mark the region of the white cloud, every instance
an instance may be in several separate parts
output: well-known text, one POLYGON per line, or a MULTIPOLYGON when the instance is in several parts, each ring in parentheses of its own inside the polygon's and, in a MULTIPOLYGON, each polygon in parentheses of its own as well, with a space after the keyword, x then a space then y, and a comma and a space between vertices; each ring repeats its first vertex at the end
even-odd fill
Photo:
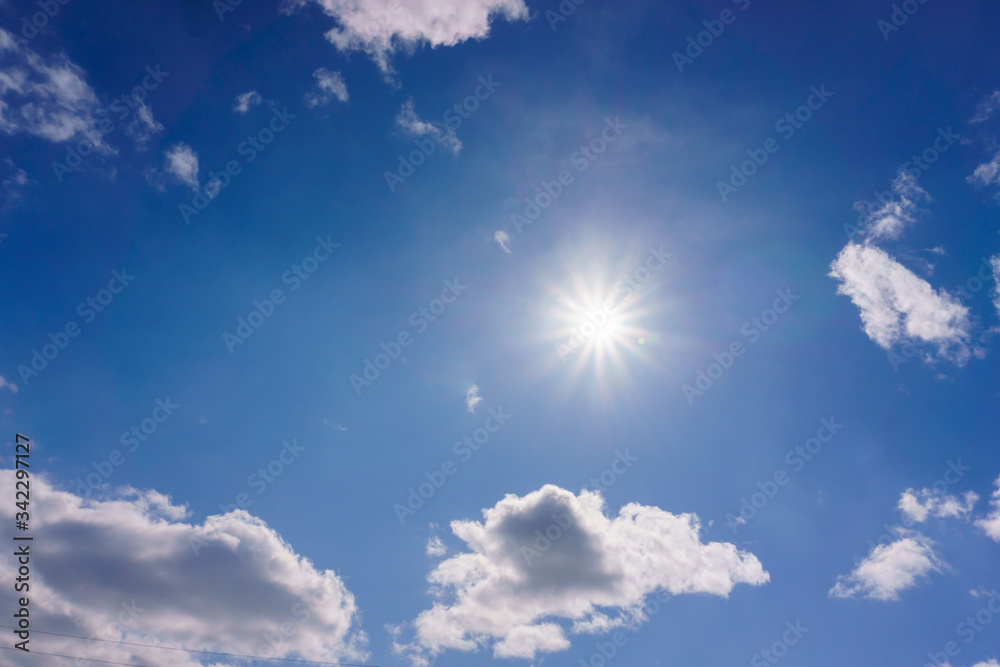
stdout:
POLYGON ((953 495, 946 495, 931 489, 925 488, 918 491, 908 488, 901 495, 897 508, 912 522, 922 523, 930 517, 968 519, 975 504, 980 497, 972 491, 967 491, 961 499, 953 495))
POLYGON ((323 420, 324 424, 338 431, 345 432, 348 430, 339 423, 332 422, 324 418, 323 420))
MULTIPOLYGON (((161 191, 165 189, 167 180, 179 182, 189 187, 196 192, 200 191, 199 176, 199 159, 197 154, 187 143, 180 142, 168 147, 164 154, 165 162, 162 170, 150 166, 145 173, 147 182, 161 191)), ((218 181, 211 181, 206 185, 205 194, 212 199, 218 192, 219 186, 218 181)))
POLYGON ((973 124, 978 124, 987 121, 1000 106, 1000 91, 995 91, 981 102, 977 106, 976 113, 969 122, 973 124))
POLYGON ((152 110, 141 100, 134 100, 138 105, 137 109, 133 112, 130 122, 124 126, 125 133, 133 140, 138 150, 144 150, 152 136, 163 131, 164 126, 153 118, 152 110))
POLYGON ((441 557, 447 553, 447 548, 438 536, 432 536, 429 540, 426 546, 426 552, 428 556, 435 557, 441 557))
POLYGON ((887 545, 879 545, 848 575, 840 575, 836 584, 829 592, 830 597, 850 598, 860 594, 870 599, 892 601, 899 599, 899 593, 915 586, 920 579, 947 566, 933 550, 933 542, 918 532, 897 528, 895 531, 899 539, 887 545))
POLYGON ((62 53, 44 58, 31 49, 26 42, 0 28, 0 130, 9 135, 25 133, 57 143, 86 138, 96 151, 107 154, 114 152, 104 141, 97 126, 102 107, 97 97, 85 79, 85 72, 62 53))
POLYGON ((507 232, 503 230, 496 230, 493 235, 493 239, 505 253, 510 254, 511 252, 509 245, 510 238, 507 232))
POLYGON ((479 387, 474 384, 467 390, 465 401, 468 412, 474 413, 476 408, 484 399, 479 395, 479 387))
POLYGON ((488 35, 491 20, 498 16, 511 20, 528 19, 528 10, 522 0, 443 0, 412 2, 404 0, 293 0, 289 4, 293 9, 314 2, 338 23, 326 33, 326 38, 342 52, 361 51, 369 55, 387 77, 392 75, 391 57, 400 48, 410 52, 423 43, 432 47, 456 45, 470 39, 482 39, 488 35))
POLYGON ((346 86, 340 73, 323 68, 318 68, 312 75, 318 80, 314 85, 314 89, 305 95, 305 100, 308 107, 312 108, 327 104, 334 96, 341 102, 346 103, 349 98, 346 86))
POLYGON ((165 151, 166 164, 165 166, 166 172, 196 191, 199 189, 199 163, 198 156, 189 145, 182 142, 172 146, 165 151))
POLYGON ((962 365, 970 358, 970 330, 969 311, 959 300, 942 289, 935 291, 929 283, 903 266, 881 249, 851 242, 841 251, 831 266, 830 276, 841 282, 836 293, 848 296, 860 310, 864 331, 876 344, 887 350, 899 342, 934 344, 938 356, 962 365))
POLYGON ((16 165, 11 158, 7 157, 3 161, 10 169, 10 175, 0 183, 0 188, 5 198, 0 210, 5 211, 9 210, 18 205, 23 196, 23 190, 30 185, 36 185, 37 181, 30 179, 25 171, 16 165))
MULTIPOLYGON (((334 571, 317 569, 261 520, 240 510, 208 518, 201 524, 183 522, 189 512, 161 494, 127 488, 100 500, 86 500, 52 487, 44 477, 32 477, 33 526, 31 619, 34 627, 62 633, 108 639, 275 657, 280 656, 313 660, 362 662, 367 659, 367 637, 358 629, 359 615, 354 598, 334 571), (289 624, 295 633, 281 637, 281 624, 289 624), (271 649, 264 635, 276 638, 277 650, 271 649), (122 617, 123 607, 134 611, 122 617)), ((181 667, 200 667, 204 659, 182 653, 104 643, 90 647, 86 655, 100 660, 181 667)), ((80 656, 80 641, 46 635, 44 651, 80 656)), ((14 472, 1 470, 0 493, 13 498, 14 472)), ((0 518, 5 526, 12 525, 16 509, 10 503, 0 506, 0 518)), ((0 565, 0 576, 9 581, 15 567, 9 562, 0 565)), ((18 665, 38 665, 13 653, 4 657, 18 665)))
POLYGON ((737 583, 761 585, 770 580, 756 557, 728 543, 701 543, 699 518, 692 514, 675 515, 658 508, 631 503, 622 508, 616 517, 606 517, 603 497, 598 492, 582 491, 579 496, 550 484, 521 498, 510 493, 494 507, 483 510, 484 521, 452 521, 451 530, 469 549, 442 562, 427 576, 435 599, 434 606, 406 625, 414 633, 410 643, 400 643, 403 626, 394 627, 394 651, 419 665, 448 649, 466 652, 491 647, 494 657, 533 659, 537 654, 569 649, 567 633, 592 632, 597 628, 644 621, 641 607, 646 597, 661 590, 672 594, 704 593, 726 597, 737 583))
POLYGON ((1000 476, 995 482, 996 488, 992 495, 990 503, 991 511, 986 517, 976 521, 975 525, 981 529, 984 533, 996 542, 1000 542, 1000 476))
POLYGON ((1000 185, 1000 150, 990 161, 979 166, 975 169, 972 175, 967 178, 970 183, 981 186, 1000 185))
POLYGON ((452 128, 444 124, 425 121, 419 118, 415 112, 413 100, 409 99, 403 105, 395 120, 396 124, 413 137, 428 136, 455 154, 461 150, 462 144, 452 128))
POLYGON ((246 114, 251 107, 261 106, 262 98, 254 89, 245 93, 238 95, 234 100, 233 113, 246 114))
POLYGON ((16 393, 18 392, 18 388, 16 384, 9 382, 2 376, 0 376, 0 389, 6 389, 11 392, 16 393))
POLYGON ((992 293, 993 299, 993 303, 999 314, 1000 312, 1000 253, 990 258, 990 265, 993 271, 994 285, 992 293))
POLYGON ((898 174, 892 184, 892 197, 878 203, 870 202, 857 202, 854 207, 862 214, 861 222, 864 238, 871 240, 897 239, 906 227, 914 223, 918 209, 917 202, 928 198, 927 193, 921 188, 913 175, 903 171, 898 174))

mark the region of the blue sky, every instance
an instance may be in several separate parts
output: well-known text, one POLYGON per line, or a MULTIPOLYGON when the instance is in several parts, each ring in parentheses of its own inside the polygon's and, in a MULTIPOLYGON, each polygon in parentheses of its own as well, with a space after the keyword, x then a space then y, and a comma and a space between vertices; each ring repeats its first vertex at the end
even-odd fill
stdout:
MULTIPOLYGON (((282 664, 121 644, 127 642, 254 656, 379 665, 868 664, 995 666, 1000 512, 1000 454, 996 454, 1000 251, 1000 73, 996 65, 998 7, 986 2, 839 3, 785 8, 750 0, 695 2, 314 0, 237 4, 188 0, 130 10, 104 3, 0 0, 0 293, 0 410, 4 540, 14 536, 15 433, 31 438, 31 651, 143 665, 282 664)), ((7 650, 4 665, 75 664, 72 660, 7 650)), ((5 609, 16 609, 14 561, 0 563, 5 609)))

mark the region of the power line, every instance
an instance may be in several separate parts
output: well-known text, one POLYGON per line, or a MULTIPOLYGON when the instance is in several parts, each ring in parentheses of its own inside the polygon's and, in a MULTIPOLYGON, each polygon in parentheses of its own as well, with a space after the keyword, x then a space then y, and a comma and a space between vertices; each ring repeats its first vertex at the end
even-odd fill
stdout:
MULTIPOLYGON (((73 660, 79 660, 79 659, 114 665, 121 665, 131 667, 146 667, 146 666, 133 663, 116 662, 101 660, 94 658, 83 658, 75 656, 70 656, 59 654, 55 654, 37 651, 32 650, 26 653, 29 655, 42 655, 65 658, 73 660)), ((10 647, 0 646, 0 649, 9 650, 21 650, 10 647)))
MULTIPOLYGON (((31 632, 63 637, 96 641, 148 648, 214 655, 243 658, 267 661, 291 662, 342 667, 379 667, 376 665, 315 661, 302 659, 282 658, 268 658, 252 655, 208 651, 176 647, 162 646, 106 639, 51 632, 32 629, 31 632)), ((11 626, 0 625, 0 628, 17 629, 11 626)), ((130 663, 108 663, 112 664, 132 664, 130 663)), ((100 662, 95 659, 90 659, 100 662)))

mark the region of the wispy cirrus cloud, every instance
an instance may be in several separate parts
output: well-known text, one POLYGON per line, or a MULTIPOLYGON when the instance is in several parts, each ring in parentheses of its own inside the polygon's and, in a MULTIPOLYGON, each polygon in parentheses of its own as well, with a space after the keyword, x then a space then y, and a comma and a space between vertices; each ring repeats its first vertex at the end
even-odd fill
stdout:
POLYGON ((975 114, 969 122, 973 124, 980 124, 989 120, 997 109, 1000 108, 1000 91, 995 91, 981 101, 977 106, 975 114))
POLYGON ((260 94, 254 89, 236 96, 234 100, 233 105, 233 112, 239 114, 246 114, 251 107, 256 107, 261 105, 263 100, 260 94))
POLYGON ((509 235, 506 231, 502 230, 496 230, 493 235, 493 240, 506 254, 510 254, 511 252, 509 245, 510 239, 509 235))
POLYGON ((349 97, 346 85, 340 73, 322 67, 314 71, 313 76, 316 80, 312 90, 304 96, 308 107, 312 108, 325 105, 335 98, 344 103, 348 102, 349 97))
POLYGON ((96 151, 107 154, 114 153, 113 149, 103 140, 98 124, 103 108, 97 96, 86 80, 86 73, 62 52, 46 58, 37 53, 23 40, 0 28, 0 131, 10 135, 24 133, 58 143, 87 138, 96 151))
POLYGON ((474 413, 476 408, 484 399, 479 394, 480 389, 477 385, 473 384, 467 391, 465 399, 466 407, 468 412, 474 413))
POLYGON ((913 175, 904 171, 897 175, 892 184, 892 197, 878 202, 857 202, 854 208, 862 214, 861 222, 863 238, 867 240, 891 240, 898 239, 906 228, 914 223, 919 210, 918 203, 929 198, 927 192, 922 189, 913 175))
POLYGON ((404 103, 395 120, 396 124, 412 137, 428 136, 455 154, 461 150, 462 144, 452 128, 442 123, 434 123, 423 120, 416 114, 412 97, 404 103))

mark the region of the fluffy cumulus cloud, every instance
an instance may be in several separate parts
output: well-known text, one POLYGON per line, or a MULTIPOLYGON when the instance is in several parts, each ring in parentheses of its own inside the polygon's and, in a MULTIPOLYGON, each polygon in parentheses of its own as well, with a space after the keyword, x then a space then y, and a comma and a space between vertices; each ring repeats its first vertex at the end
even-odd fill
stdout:
POLYGON ((328 104, 334 97, 345 104, 349 98, 346 86, 340 73, 322 67, 314 71, 313 75, 316 80, 312 91, 306 94, 305 99, 307 106, 311 108, 328 104))
POLYGON ((995 482, 996 488, 993 493, 990 503, 991 510, 987 516, 976 521, 975 525, 981 529, 988 536, 996 542, 1000 542, 1000 476, 995 482))
POLYGON ((234 99, 233 108, 233 113, 246 114, 250 108, 260 106, 262 102, 262 97, 254 89, 245 93, 240 94, 234 99))
POLYGON ((836 584, 829 592, 830 597, 849 598, 860 595, 872 599, 886 601, 898 600, 900 593, 917 585, 919 581, 933 572, 939 572, 947 566, 934 551, 933 542, 918 532, 897 528, 895 531, 898 539, 887 545, 879 545, 848 575, 840 576, 836 584))
MULTIPOLYGON (((262 521, 241 510, 208 518, 201 524, 187 523, 188 511, 157 492, 125 489, 104 498, 87 500, 52 487, 43 477, 32 477, 31 618, 34 629, 111 640, 272 657, 291 657, 310 660, 360 662, 367 659, 367 638, 358 628, 359 614, 354 598, 334 571, 316 568, 262 521)), ((84 649, 88 657, 112 662, 180 667, 199 667, 204 664, 197 655, 110 643, 93 643, 47 635, 38 651, 77 656, 84 649)), ((4 664, 36 666, 45 662, 13 651, 4 656, 4 664)), ((13 498, 14 471, 1 470, 0 493, 13 498)), ((13 560, 0 561, 0 580, 7 587, 16 574, 13 560)), ((13 527, 15 507, 8 502, 0 506, 0 522, 13 527)))
POLYGON ((404 0, 293 0, 289 6, 293 8, 315 3, 338 24, 326 33, 326 38, 342 52, 361 51, 370 56, 388 78, 394 73, 390 61, 397 49, 411 50, 425 43, 433 47, 455 45, 471 39, 482 39, 488 35, 491 22, 496 16, 510 20, 527 19, 528 10, 523 0, 442 0, 411 2, 404 0))
POLYGON ((644 620, 643 603, 650 594, 666 592, 671 594, 702 593, 727 597, 736 584, 762 585, 770 579, 757 557, 728 543, 702 543, 699 519, 693 514, 674 515, 656 507, 629 504, 612 517, 605 515, 604 500, 599 492, 582 491, 579 496, 551 484, 523 497, 508 495, 494 507, 483 510, 484 521, 452 521, 451 531, 467 545, 467 550, 442 561, 428 576, 435 603, 412 622, 393 628, 395 652, 422 666, 447 649, 467 652, 488 648, 496 658, 534 659, 536 655, 564 650, 571 646, 567 635, 599 632, 644 620))
POLYGON ((140 100, 134 100, 135 109, 124 129, 125 133, 132 139, 136 146, 137 150, 145 150, 153 136, 163 131, 163 125, 155 119, 150 108, 140 100))
POLYGON ((413 100, 409 99, 402 106, 400 111, 395 120, 398 126, 411 136, 418 137, 429 137, 447 149, 456 154, 462 149, 462 144, 452 128, 444 124, 428 122, 419 118, 415 111, 413 100))
POLYGON ((433 557, 441 557, 447 553, 447 548, 439 537, 433 536, 428 541, 426 548, 426 555, 433 557))
POLYGON ((962 498, 951 495, 947 495, 927 488, 916 491, 908 489, 901 494, 898 506, 904 516, 914 523, 922 523, 930 517, 968 519, 979 496, 972 491, 966 492, 962 498))
POLYGON ((848 296, 860 310, 864 331, 876 344, 887 350, 898 343, 925 344, 933 346, 938 356, 962 365, 971 356, 969 311, 959 300, 942 289, 935 291, 929 283, 902 265, 884 251, 876 247, 852 242, 843 249, 832 264, 830 276, 841 282, 836 293, 848 296))
POLYGON ((864 238, 870 240, 887 240, 898 239, 906 228, 914 223, 919 210, 918 203, 928 198, 927 193, 921 188, 913 175, 905 171, 899 173, 892 184, 892 190, 887 197, 881 197, 879 202, 859 202, 854 205, 860 216, 861 232, 864 238))
POLYGON ((57 54, 49 58, 44 58, 31 49, 25 41, 0 28, 0 130, 9 135, 24 133, 58 143, 87 138, 93 149, 103 153, 114 152, 103 140, 98 124, 102 108, 97 96, 86 81, 84 71, 64 54, 57 54))

